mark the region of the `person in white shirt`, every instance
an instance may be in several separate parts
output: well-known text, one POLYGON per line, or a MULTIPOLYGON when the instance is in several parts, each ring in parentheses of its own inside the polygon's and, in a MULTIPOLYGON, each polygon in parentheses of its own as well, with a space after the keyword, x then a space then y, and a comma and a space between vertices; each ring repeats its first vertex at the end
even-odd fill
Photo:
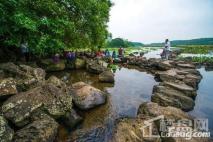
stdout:
POLYGON ((169 39, 166 39, 165 42, 165 48, 164 46, 165 50, 165 56, 167 60, 169 59, 170 51, 170 43, 169 39))

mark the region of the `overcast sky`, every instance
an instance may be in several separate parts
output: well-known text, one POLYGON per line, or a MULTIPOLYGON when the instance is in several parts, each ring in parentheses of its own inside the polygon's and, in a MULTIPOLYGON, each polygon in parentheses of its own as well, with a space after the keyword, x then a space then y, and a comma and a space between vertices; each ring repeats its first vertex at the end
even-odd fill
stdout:
POLYGON ((111 10, 110 14, 109 31, 113 34, 113 38, 120 37, 133 41, 137 41, 145 43, 158 42, 163 42, 167 37, 171 40, 180 39, 188 39, 204 37, 213 37, 213 0, 111 0, 115 3, 111 10))

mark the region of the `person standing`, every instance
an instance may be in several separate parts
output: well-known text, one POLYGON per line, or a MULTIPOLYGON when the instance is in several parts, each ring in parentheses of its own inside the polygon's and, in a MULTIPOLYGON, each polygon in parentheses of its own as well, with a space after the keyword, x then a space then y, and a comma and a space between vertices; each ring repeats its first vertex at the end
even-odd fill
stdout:
POLYGON ((26 62, 30 61, 29 60, 30 55, 29 54, 28 43, 26 42, 24 43, 22 43, 21 46, 21 50, 26 62))
POLYGON ((170 51, 170 45, 171 47, 169 39, 166 39, 165 42, 165 49, 164 47, 165 53, 165 57, 167 61, 169 59, 170 51))

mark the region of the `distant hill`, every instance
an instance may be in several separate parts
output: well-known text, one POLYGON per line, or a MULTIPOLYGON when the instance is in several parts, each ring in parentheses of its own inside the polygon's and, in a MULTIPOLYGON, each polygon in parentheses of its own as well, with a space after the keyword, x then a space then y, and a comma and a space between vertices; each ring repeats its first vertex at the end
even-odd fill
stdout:
MULTIPOLYGON (((186 45, 213 45, 213 38, 200 38, 198 39, 184 40, 175 40, 171 41, 171 45, 173 46, 186 45)), ((152 43, 151 44, 147 44, 144 46, 164 46, 164 43, 152 43)))

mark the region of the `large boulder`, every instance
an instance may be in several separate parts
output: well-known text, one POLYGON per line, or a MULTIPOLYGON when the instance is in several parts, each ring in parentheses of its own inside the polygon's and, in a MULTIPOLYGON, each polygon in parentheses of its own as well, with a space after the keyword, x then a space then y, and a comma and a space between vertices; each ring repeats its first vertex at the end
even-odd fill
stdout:
POLYGON ((7 79, 0 80, 0 100, 3 100, 9 98, 11 96, 16 94, 17 93, 16 82, 13 78, 5 78, 7 79))
POLYGON ((161 142, 161 141, 160 137, 145 137, 149 135, 153 135, 159 136, 157 128, 155 124, 152 124, 152 134, 150 132, 148 128, 149 127, 145 128, 146 124, 145 123, 146 119, 140 118, 123 118, 125 119, 120 119, 116 124, 115 129, 113 135, 113 142, 161 142))
POLYGON ((110 83, 114 83, 115 79, 114 81, 114 74, 110 71, 105 71, 99 75, 99 81, 102 82, 110 83))
POLYGON ((65 68, 65 61, 63 60, 58 61, 60 62, 55 63, 50 59, 42 59, 40 64, 42 68, 43 68, 48 72, 63 71, 65 68))
POLYGON ((83 82, 79 82, 74 84, 73 83, 73 88, 71 92, 73 99, 75 105, 79 108, 83 110, 85 110, 90 109, 94 107, 105 103, 106 99, 106 94, 100 90, 93 87, 83 82))
POLYGON ((75 68, 78 69, 82 69, 86 67, 86 61, 83 59, 77 58, 75 61, 75 68))
POLYGON ((174 89, 167 86, 164 86, 158 85, 154 87, 153 93, 154 95, 152 97, 152 102, 155 102, 162 106, 171 106, 179 108, 185 111, 189 111, 193 109, 195 104, 193 99, 187 96, 182 92, 174 89))
POLYGON ((32 123, 19 130, 16 132, 13 140, 15 141, 13 142, 47 142, 51 142, 55 140, 57 133, 59 124, 58 126, 58 124, 55 120, 50 117, 45 116, 44 118, 33 121, 32 123))
POLYGON ((2 111, 5 117, 15 124, 15 125, 20 127, 29 123, 31 114, 38 109, 42 108, 44 110, 50 115, 54 117, 55 118, 59 118, 65 115, 66 113, 67 112, 71 110, 72 106, 72 99, 70 95, 68 95, 56 87, 51 84, 47 84, 30 90, 26 92, 20 93, 11 97, 6 101, 3 103, 2 107, 2 111))
POLYGON ((12 142, 13 137, 14 135, 14 131, 10 128, 6 119, 1 115, 0 116, 0 141, 3 142, 12 142))
POLYGON ((107 63, 103 61, 97 59, 95 60, 87 60, 87 64, 86 67, 88 72, 92 73, 99 74, 107 70, 107 63))

